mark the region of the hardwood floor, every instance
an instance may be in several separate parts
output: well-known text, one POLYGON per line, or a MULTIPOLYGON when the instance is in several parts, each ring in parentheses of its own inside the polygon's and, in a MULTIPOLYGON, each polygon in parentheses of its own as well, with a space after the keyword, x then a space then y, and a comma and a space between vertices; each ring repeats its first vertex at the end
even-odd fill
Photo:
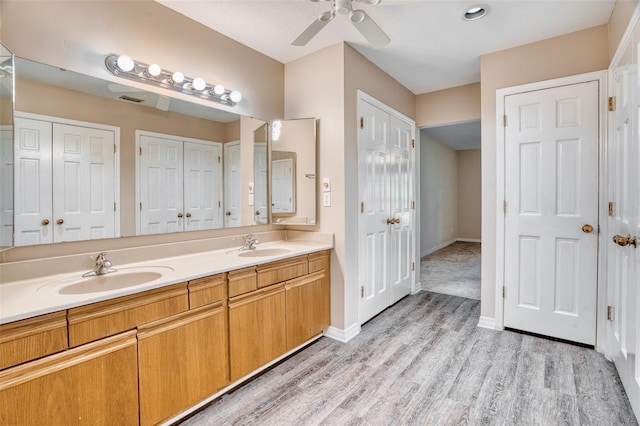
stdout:
POLYGON ((590 349, 509 331, 501 332, 478 328, 480 301, 422 291, 406 298, 365 324, 358 336, 346 344, 323 338, 248 384, 227 395, 186 421, 184 425, 228 425, 245 424, 268 425, 540 425, 638 425, 614 367, 604 356, 590 349))

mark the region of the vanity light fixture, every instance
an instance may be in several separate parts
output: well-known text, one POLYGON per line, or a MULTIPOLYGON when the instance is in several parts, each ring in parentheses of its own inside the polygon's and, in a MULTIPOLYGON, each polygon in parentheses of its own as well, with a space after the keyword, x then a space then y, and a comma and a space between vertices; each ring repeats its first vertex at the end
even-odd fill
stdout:
POLYGON ((228 90, 224 86, 217 84, 208 84, 203 78, 199 77, 191 78, 178 71, 174 72, 162 69, 158 64, 147 64, 137 61, 126 55, 122 55, 110 54, 105 60, 105 65, 108 70, 116 76, 192 95, 200 98, 217 102, 227 105, 233 106, 242 100, 242 96, 240 92, 235 90, 228 90))
POLYGON ((473 6, 466 11, 463 15, 463 19, 467 21, 472 21, 477 20, 483 18, 487 14, 489 10, 489 5, 479 4, 473 6))

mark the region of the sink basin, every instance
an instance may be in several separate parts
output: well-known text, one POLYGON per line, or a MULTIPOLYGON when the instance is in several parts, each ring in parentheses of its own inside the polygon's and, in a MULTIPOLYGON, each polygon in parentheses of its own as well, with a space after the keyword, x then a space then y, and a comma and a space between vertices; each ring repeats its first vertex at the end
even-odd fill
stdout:
POLYGON ((150 282, 162 277, 161 273, 149 271, 126 271, 122 272, 116 272, 109 274, 84 278, 60 288, 58 292, 61 294, 82 294, 95 293, 130 287, 150 282))
POLYGON ((290 253, 290 250, 285 248, 255 248, 257 249, 240 252, 239 257, 263 257, 279 255, 290 253))

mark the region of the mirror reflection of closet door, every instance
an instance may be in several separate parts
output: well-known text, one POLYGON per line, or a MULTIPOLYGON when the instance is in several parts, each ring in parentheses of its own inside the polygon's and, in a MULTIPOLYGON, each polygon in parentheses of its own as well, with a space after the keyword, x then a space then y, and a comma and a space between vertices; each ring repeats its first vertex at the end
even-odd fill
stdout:
POLYGON ((13 207, 14 193, 14 152, 13 147, 14 143, 13 134, 13 125, 0 125, 0 247, 8 247, 13 246, 13 237, 14 211, 13 207))
POLYGON ((266 143, 255 143, 254 148, 254 200, 255 220, 256 224, 267 224, 267 213, 268 209, 267 202, 267 149, 266 143))
POLYGON ((223 224, 222 217, 222 196, 223 192, 222 175, 222 148, 219 144, 184 142, 184 200, 185 214, 184 231, 221 228, 223 224))
POLYGON ((241 210, 241 160, 240 141, 235 141, 224 144, 224 212, 225 210, 224 223, 225 227, 231 227, 240 226, 241 210))
POLYGON ((272 160, 272 205, 273 213, 294 213, 293 200, 293 163, 292 159, 272 160))

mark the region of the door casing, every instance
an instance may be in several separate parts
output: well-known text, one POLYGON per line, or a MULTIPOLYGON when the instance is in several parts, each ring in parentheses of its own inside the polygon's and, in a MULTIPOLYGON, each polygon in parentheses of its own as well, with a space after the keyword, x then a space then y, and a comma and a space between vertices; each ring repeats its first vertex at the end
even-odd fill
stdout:
MULTIPOLYGON (((505 272, 505 218, 504 214, 505 186, 505 135, 503 123, 505 112, 505 97, 509 95, 592 81, 599 81, 598 98, 599 124, 598 160, 599 164, 598 181, 598 192, 599 196, 598 211, 600 219, 607 216, 607 203, 604 196, 606 192, 606 109, 607 71, 603 70, 583 74, 500 89, 496 91, 496 204, 496 271, 495 294, 495 318, 494 329, 499 330, 504 330, 504 309, 502 291, 504 284, 505 272)), ((597 287, 596 320, 596 350, 603 351, 605 347, 605 325, 603 319, 606 314, 606 286, 599 278, 597 287)), ((598 250, 598 277, 606 277, 605 250, 598 250)), ((600 225, 601 229, 598 235, 598 246, 602 248, 601 241, 603 235, 607 235, 606 222, 601 220, 600 225)))

